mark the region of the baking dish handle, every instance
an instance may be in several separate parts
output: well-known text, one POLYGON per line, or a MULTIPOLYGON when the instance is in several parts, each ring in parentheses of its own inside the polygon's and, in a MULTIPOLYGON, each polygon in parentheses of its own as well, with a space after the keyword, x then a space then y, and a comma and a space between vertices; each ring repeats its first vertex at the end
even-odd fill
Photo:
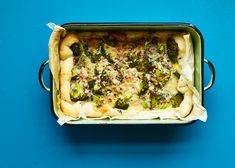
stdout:
POLYGON ((51 89, 48 87, 46 85, 44 81, 43 76, 44 68, 45 68, 48 63, 49 65, 49 60, 48 60, 44 62, 43 62, 40 67, 39 72, 39 81, 43 89, 49 92, 51 89))
POLYGON ((209 89, 213 86, 215 79, 215 69, 213 65, 209 60, 205 59, 204 60, 204 61, 208 66, 210 70, 210 74, 211 72, 210 77, 210 81, 208 85, 204 87, 204 90, 208 90, 209 89))

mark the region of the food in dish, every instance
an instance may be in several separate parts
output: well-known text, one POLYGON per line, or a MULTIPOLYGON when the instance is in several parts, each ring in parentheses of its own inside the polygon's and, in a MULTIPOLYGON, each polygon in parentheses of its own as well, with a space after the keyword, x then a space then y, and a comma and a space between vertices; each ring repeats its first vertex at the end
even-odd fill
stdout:
POLYGON ((63 28, 58 26, 52 33, 49 44, 50 66, 58 93, 58 106, 61 117, 68 116, 74 119, 102 119, 106 118, 113 119, 152 119, 156 118, 165 119, 177 119, 194 118, 206 112, 200 104, 199 96, 197 90, 193 87, 194 77, 194 55, 192 39, 188 32, 160 31, 103 31, 89 32, 67 31, 63 28))

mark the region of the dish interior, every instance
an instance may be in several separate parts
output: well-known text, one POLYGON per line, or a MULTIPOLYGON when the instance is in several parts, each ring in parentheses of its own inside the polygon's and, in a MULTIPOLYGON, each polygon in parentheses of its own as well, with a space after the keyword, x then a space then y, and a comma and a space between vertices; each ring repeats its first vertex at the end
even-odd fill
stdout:
MULTIPOLYGON (((191 35, 194 47, 194 53, 195 57, 194 60, 195 64, 194 79, 194 85, 198 91, 200 95, 201 103, 203 106, 203 92, 202 88, 203 82, 202 77, 203 63, 202 65, 203 55, 203 41, 202 37, 200 33, 193 25, 187 24, 130 24, 109 24, 105 23, 105 24, 100 23, 96 24, 88 23, 80 23, 82 24, 75 23, 70 24, 66 24, 62 25, 66 30, 81 31, 99 31, 122 30, 129 30, 129 31, 133 30, 137 31, 140 30, 169 31, 185 31, 190 33, 191 35)), ((97 120, 91 119, 87 120, 81 119, 80 120, 72 121, 67 122, 67 124, 182 124, 189 123, 192 121, 172 120, 162 120, 158 119, 148 120, 113 120, 107 119, 97 120)), ((58 109, 57 102, 57 98, 58 90, 56 89, 54 81, 52 81, 52 109, 58 119, 58 115, 57 113, 58 109)))

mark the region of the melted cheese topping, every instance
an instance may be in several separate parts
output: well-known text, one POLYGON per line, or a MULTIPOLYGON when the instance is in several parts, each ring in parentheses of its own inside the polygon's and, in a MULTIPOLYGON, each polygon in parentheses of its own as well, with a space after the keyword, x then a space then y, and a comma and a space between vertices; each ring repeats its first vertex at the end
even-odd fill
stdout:
POLYGON ((178 82, 181 71, 180 65, 175 61, 183 52, 176 41, 180 42, 179 44, 182 45, 182 40, 176 35, 175 42, 170 33, 164 33, 160 34, 149 32, 114 32, 102 33, 98 32, 88 33, 85 32, 76 34, 79 41, 74 43, 71 49, 74 54, 73 59, 73 68, 71 69, 70 92, 71 101, 75 104, 79 103, 80 113, 88 117, 99 117, 104 115, 111 116, 128 113, 129 114, 144 111, 159 110, 169 108, 178 108, 183 99, 183 96, 177 89, 178 82), (170 61, 174 56, 174 62, 170 61))

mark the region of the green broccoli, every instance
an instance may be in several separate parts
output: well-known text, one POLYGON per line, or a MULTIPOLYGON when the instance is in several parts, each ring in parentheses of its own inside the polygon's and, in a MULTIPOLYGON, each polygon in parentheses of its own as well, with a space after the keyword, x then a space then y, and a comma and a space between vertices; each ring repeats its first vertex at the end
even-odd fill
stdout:
POLYGON ((101 45, 100 52, 103 57, 107 59, 109 63, 113 64, 115 62, 111 57, 109 52, 108 51, 109 46, 107 46, 107 45, 102 43, 101 45))
POLYGON ((73 54, 76 58, 76 56, 80 56, 82 51, 81 52, 81 47, 79 43, 73 43, 70 47, 70 48, 73 52, 73 54))
POLYGON ((112 84, 111 75, 112 75, 112 71, 111 71, 107 69, 103 70, 100 77, 101 81, 104 86, 108 86, 112 84))
POLYGON ((170 77, 171 74, 169 74, 171 73, 166 71, 165 73, 164 71, 160 69, 156 69, 155 72, 155 76, 157 81, 161 83, 163 85, 164 85, 169 81, 170 77))
POLYGON ((127 55, 127 61, 129 62, 129 66, 132 68, 136 67, 137 66, 137 62, 138 58, 136 54, 130 53, 127 55))
POLYGON ((100 52, 101 48, 101 47, 98 48, 96 52, 93 52, 89 50, 88 43, 86 42, 84 42, 83 47, 84 54, 89 58, 90 58, 91 62, 94 63, 98 61, 99 61, 101 54, 101 50, 100 52))
POLYGON ((167 40, 167 52, 169 59, 173 62, 171 63, 176 63, 178 62, 177 58, 178 59, 179 48, 178 45, 172 37, 169 37, 167 40))
POLYGON ((160 94, 153 91, 151 92, 150 93, 150 108, 153 109, 157 108, 158 109, 163 109, 168 107, 167 103, 163 95, 160 94))
POLYGON ((138 54, 129 53, 127 57, 127 61, 129 62, 129 66, 132 68, 134 68, 135 67, 138 71, 143 72, 148 72, 150 69, 152 65, 151 64, 147 55, 145 56, 141 56, 139 52, 138 54))
POLYGON ((90 80, 89 82, 88 80, 88 85, 90 90, 93 89, 94 85, 95 87, 96 80, 90 80))
POLYGON ((88 95, 84 92, 84 89, 82 84, 75 82, 77 83, 73 83, 71 84, 70 95, 71 100, 76 102, 76 101, 80 100, 80 101, 88 99, 88 95))
POLYGON ((116 108, 125 110, 128 109, 129 105, 129 103, 127 99, 118 98, 116 102, 115 101, 115 106, 114 107, 116 108))
POLYGON ((170 101, 172 105, 173 108, 179 107, 184 98, 184 95, 180 93, 177 93, 176 95, 172 97, 170 101))
POLYGON ((139 85, 139 89, 140 87, 138 95, 145 95, 147 92, 149 88, 148 81, 146 78, 145 76, 140 82, 139 85))
POLYGON ((100 107, 101 106, 103 102, 100 97, 99 95, 93 95, 92 99, 93 99, 94 104, 98 107, 100 107))
POLYGON ((154 109, 165 109, 169 107, 171 107, 172 103, 171 105, 171 102, 167 102, 167 101, 160 100, 157 98, 152 98, 150 101, 151 107, 152 109, 156 108, 154 109))
POLYGON ((78 67, 76 66, 74 66, 71 71, 72 75, 72 78, 77 76, 78 75, 80 71, 78 67))
POLYGON ((140 58, 139 60, 138 58, 136 69, 141 72, 148 72, 150 70, 151 66, 151 64, 149 60, 147 59, 149 58, 140 58))
POLYGON ((156 93, 157 92, 151 91, 150 94, 150 108, 153 109, 155 108, 158 102, 161 98, 161 96, 156 93))
POLYGON ((107 56, 107 54, 103 43, 101 43, 101 46, 100 51, 104 58, 105 57, 107 56))
POLYGON ((157 103, 157 99, 153 97, 150 99, 150 108, 153 109, 156 107, 157 103))
POLYGON ((102 87, 96 84, 95 84, 93 88, 93 93, 94 93, 98 95, 103 95, 108 91, 104 88, 106 87, 102 87))
POLYGON ((156 69, 155 72, 156 77, 160 77, 164 75, 163 71, 159 70, 161 69, 156 69))
POLYGON ((129 102, 133 95, 132 93, 128 92, 127 91, 124 95, 124 98, 118 98, 116 102, 115 101, 115 106, 113 107, 125 110, 128 109, 129 105, 129 102))
POLYGON ((164 45, 161 43, 159 43, 157 47, 158 51, 159 55, 160 54, 164 53, 165 49, 165 45, 164 45))
POLYGON ((171 103, 169 102, 165 102, 161 104, 157 104, 155 108, 158 109, 165 109, 169 107, 171 107, 171 103))

